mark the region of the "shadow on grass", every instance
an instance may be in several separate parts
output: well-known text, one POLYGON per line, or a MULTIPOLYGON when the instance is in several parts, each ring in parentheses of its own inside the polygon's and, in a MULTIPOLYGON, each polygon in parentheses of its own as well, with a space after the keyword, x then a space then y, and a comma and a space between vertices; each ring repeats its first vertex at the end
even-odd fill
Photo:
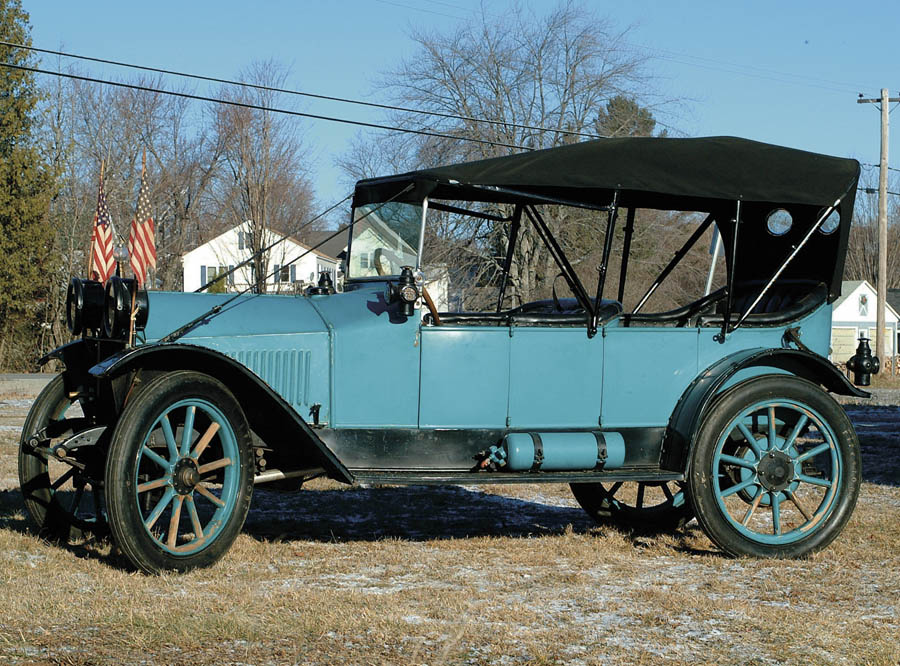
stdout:
POLYGON ((118 568, 128 568, 128 564, 120 554, 114 549, 110 550, 109 535, 97 537, 90 535, 73 543, 66 543, 59 539, 39 536, 37 527, 27 515, 20 490, 16 489, 0 490, 0 530, 7 530, 11 532, 43 538, 48 542, 66 550, 80 558, 97 560, 118 568))
MULTIPOLYGON (((410 486, 378 488, 354 488, 330 490, 303 490, 298 493, 283 493, 258 487, 243 531, 257 539, 335 541, 374 541, 384 539, 396 539, 416 541, 486 537, 525 538, 564 534, 569 530, 579 534, 589 533, 598 526, 580 507, 564 506, 492 494, 457 486, 410 486)), ((635 529, 630 530, 611 526, 602 528, 618 531, 638 547, 646 546, 658 532, 635 529)))
MULTIPOLYGON (((578 534, 588 533, 598 527, 582 509, 496 495, 457 486, 411 486, 378 488, 358 487, 343 489, 282 492, 257 488, 243 532, 258 540, 295 541, 376 541, 386 539, 420 541, 485 537, 528 538, 563 534, 570 530, 578 534)), ((37 535, 37 530, 25 513, 20 490, 0 490, 0 528, 24 534, 37 535)), ((71 544, 55 541, 56 545, 67 550, 77 557, 95 559, 115 568, 131 569, 130 564, 110 545, 108 538, 71 544)), ((632 541, 637 549, 652 546, 656 533, 637 529, 629 530, 610 526, 602 529, 616 531, 632 541)), ((688 532, 673 533, 687 539, 688 532)), ((682 549, 690 550, 686 543, 682 549)))
POLYGON ((862 475, 865 482, 894 486, 900 486, 900 408, 893 406, 874 406, 868 407, 846 406, 845 410, 852 420, 859 439, 862 461, 862 475))

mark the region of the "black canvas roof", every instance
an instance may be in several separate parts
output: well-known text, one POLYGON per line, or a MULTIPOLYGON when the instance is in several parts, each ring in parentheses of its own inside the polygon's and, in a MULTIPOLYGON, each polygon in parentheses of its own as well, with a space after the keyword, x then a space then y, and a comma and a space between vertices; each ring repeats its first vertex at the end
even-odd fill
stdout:
POLYGON ((620 206, 705 211, 717 208, 716 202, 736 201, 826 206, 856 187, 860 164, 854 159, 839 158, 732 137, 686 138, 638 138, 599 139, 543 150, 410 172, 393 176, 363 180, 356 185, 355 204, 386 201, 411 183, 416 188, 402 197, 403 201, 420 201, 425 197, 478 201, 527 201, 532 198, 550 197, 590 205, 608 205, 615 190, 620 192, 620 206))

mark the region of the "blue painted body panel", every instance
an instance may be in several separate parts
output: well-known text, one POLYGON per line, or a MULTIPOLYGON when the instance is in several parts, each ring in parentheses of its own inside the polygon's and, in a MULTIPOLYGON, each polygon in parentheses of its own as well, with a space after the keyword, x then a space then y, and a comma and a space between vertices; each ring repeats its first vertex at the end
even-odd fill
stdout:
POLYGON ((419 425, 425 428, 502 428, 506 426, 508 410, 510 352, 510 336, 508 327, 456 326, 421 327, 421 391, 419 407, 419 425))
POLYGON ((698 372, 697 362, 699 329, 662 327, 620 328, 616 327, 605 330, 603 386, 601 421, 603 428, 641 427, 665 425, 678 398, 698 372))
POLYGON ((366 282, 351 291, 333 295, 309 297, 309 302, 320 314, 332 338, 333 408, 332 427, 339 428, 403 428, 416 427, 418 421, 419 391, 419 312, 408 318, 392 316, 386 309, 384 297, 385 282, 366 282))
POLYGON ((605 342, 603 336, 587 337, 585 327, 558 328, 544 327, 515 327, 511 338, 509 404, 509 423, 512 428, 586 428, 597 427, 600 415, 603 369, 603 349, 605 342))
MULTIPOLYGON (((274 295, 245 295, 183 336, 181 342, 218 350, 251 369, 306 419, 313 404, 321 404, 320 421, 333 428, 568 429, 651 427, 665 426, 683 392, 697 375, 723 357, 746 348, 781 348, 785 326, 738 329, 721 345, 713 339, 719 328, 621 327, 618 320, 610 321, 595 338, 588 338, 584 326, 422 326, 419 312, 408 318, 391 314, 384 298, 385 281, 354 283, 347 292, 326 296, 274 295)), ((220 295, 150 292, 151 308, 146 337, 150 343, 231 297, 220 295)), ((803 342, 820 355, 828 355, 831 307, 825 304, 799 321, 803 342)), ((750 367, 731 379, 731 383, 772 369, 750 367)))

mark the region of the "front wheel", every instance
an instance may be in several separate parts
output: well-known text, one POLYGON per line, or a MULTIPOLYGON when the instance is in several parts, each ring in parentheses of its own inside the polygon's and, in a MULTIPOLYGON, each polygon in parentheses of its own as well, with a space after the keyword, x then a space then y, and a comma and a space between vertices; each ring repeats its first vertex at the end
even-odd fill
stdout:
POLYGON ((691 455, 688 477, 689 494, 699 523, 713 542, 731 555, 780 558, 801 557, 826 547, 843 529, 856 503, 860 484, 860 451, 854 428, 840 406, 821 388, 805 380, 788 376, 765 376, 736 385, 716 401, 705 416, 691 455))
POLYGON ((25 506, 43 536, 66 543, 105 537, 107 533, 106 512, 103 490, 103 474, 105 462, 105 446, 92 437, 86 438, 79 446, 75 438, 98 428, 98 424, 85 416, 78 400, 66 394, 63 376, 59 375, 52 379, 36 399, 23 427, 18 456, 19 478, 25 506))
POLYGON ((165 374, 146 385, 124 410, 112 438, 106 470, 107 501, 111 530, 117 544, 133 564, 147 573, 158 573, 165 570, 183 571, 211 565, 224 555, 239 533, 248 511, 253 485, 250 457, 250 430, 241 408, 232 394, 217 380, 196 372, 179 371, 165 374))

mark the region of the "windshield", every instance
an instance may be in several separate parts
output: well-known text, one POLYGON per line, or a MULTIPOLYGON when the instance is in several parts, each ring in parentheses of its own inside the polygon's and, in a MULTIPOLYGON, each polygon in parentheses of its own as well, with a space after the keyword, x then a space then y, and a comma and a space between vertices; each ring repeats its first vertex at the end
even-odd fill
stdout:
POLYGON ((382 204, 369 204, 356 207, 353 212, 354 220, 348 262, 348 277, 357 278, 400 274, 402 266, 417 266, 419 238, 422 221, 422 206, 398 202, 390 202, 382 204))

